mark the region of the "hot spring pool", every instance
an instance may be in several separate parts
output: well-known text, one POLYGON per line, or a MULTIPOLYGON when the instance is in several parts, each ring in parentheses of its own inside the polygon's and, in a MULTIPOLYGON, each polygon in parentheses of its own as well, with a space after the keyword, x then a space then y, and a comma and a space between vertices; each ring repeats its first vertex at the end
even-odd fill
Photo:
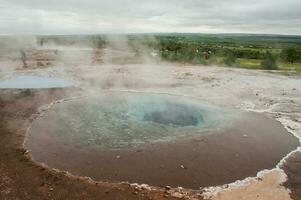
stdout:
POLYGON ((158 186, 167 185, 175 187, 179 186, 196 189, 200 187, 226 184, 250 176, 255 176, 259 170, 273 168, 287 153, 296 148, 299 144, 295 137, 289 134, 279 123, 260 114, 244 112, 217 107, 192 99, 170 95, 143 93, 111 92, 104 92, 96 96, 75 99, 57 104, 33 122, 26 137, 25 146, 33 157, 35 161, 44 163, 53 168, 69 172, 75 175, 92 177, 94 180, 114 182, 127 181, 133 183, 145 183, 158 186))
POLYGON ((17 75, 1 80, 0 81, 0 88, 3 89, 30 89, 51 88, 57 88, 70 87, 74 85, 71 81, 60 78, 49 77, 45 76, 29 75, 17 75))

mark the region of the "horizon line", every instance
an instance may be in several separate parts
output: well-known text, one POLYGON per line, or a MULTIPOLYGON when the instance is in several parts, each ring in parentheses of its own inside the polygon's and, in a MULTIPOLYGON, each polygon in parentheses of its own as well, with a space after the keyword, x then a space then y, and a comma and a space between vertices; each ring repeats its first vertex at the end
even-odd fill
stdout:
POLYGON ((80 33, 52 34, 0 34, 0 37, 7 36, 82 36, 87 35, 85 36, 100 35, 148 35, 156 35, 160 34, 164 35, 173 34, 182 34, 209 35, 246 35, 271 36, 294 36, 301 37, 301 34, 294 34, 274 33, 255 33, 249 32, 251 33, 241 32, 236 32, 230 33, 232 32, 215 33, 193 32, 126 32, 122 33, 112 32, 109 32, 105 33, 80 33))

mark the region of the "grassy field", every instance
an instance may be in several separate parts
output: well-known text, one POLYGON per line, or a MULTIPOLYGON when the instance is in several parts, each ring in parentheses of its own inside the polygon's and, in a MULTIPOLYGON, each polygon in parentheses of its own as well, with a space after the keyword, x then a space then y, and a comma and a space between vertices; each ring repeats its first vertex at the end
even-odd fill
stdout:
POLYGON ((182 34, 178 35, 160 35, 155 37, 159 41, 160 47, 161 57, 167 60, 180 62, 211 65, 212 64, 233 67, 238 67, 252 69, 267 69, 290 70, 301 70, 301 36, 290 36, 268 35, 251 35, 229 34, 213 35, 182 34))
MULTIPOLYGON (((206 65, 218 65, 232 67, 238 67, 252 69, 267 69, 290 70, 297 70, 301 71, 301 36, 275 35, 238 34, 186 34, 171 33, 167 34, 139 34, 119 35, 126 39, 128 45, 134 53, 145 53, 146 48, 150 52, 157 52, 161 59, 171 62, 175 62, 206 65)), ((103 35, 79 35, 75 36, 39 36, 38 43, 43 44, 48 42, 67 45, 78 44, 82 46, 86 45, 98 48, 106 48, 110 43, 107 36, 103 35)))

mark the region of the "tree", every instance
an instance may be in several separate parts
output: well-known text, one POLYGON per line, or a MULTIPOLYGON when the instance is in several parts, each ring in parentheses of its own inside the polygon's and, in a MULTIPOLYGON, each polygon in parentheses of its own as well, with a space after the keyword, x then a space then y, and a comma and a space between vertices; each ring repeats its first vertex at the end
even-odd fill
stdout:
POLYGON ((234 65, 236 61, 236 57, 235 56, 232 52, 228 52, 224 58, 223 61, 224 64, 228 66, 233 66, 234 65))
POLYGON ((298 61, 298 58, 301 57, 300 55, 301 53, 296 50, 297 49, 290 48, 288 49, 286 49, 281 52, 281 56, 283 60, 284 58, 284 60, 293 64, 294 62, 298 61))
POLYGON ((261 64, 261 66, 263 69, 270 70, 277 70, 278 68, 278 66, 277 61, 275 56, 273 55, 272 55, 268 50, 265 54, 264 58, 261 64))

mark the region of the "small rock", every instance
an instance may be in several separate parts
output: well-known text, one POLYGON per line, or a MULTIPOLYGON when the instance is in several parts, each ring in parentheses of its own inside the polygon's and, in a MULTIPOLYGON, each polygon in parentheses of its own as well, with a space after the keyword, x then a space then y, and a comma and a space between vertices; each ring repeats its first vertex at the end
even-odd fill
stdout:
POLYGON ((120 159, 122 157, 118 155, 117 154, 116 159, 120 159))
POLYGON ((166 189, 164 193, 167 194, 171 194, 171 191, 167 190, 166 189))
POLYGON ((143 190, 147 190, 150 191, 151 189, 151 187, 147 184, 143 184, 140 186, 143 190))
POLYGON ((181 187, 177 187, 178 190, 183 190, 185 188, 181 187))
POLYGON ((170 190, 172 188, 169 186, 165 186, 166 191, 167 190, 170 190))
POLYGON ((183 169, 185 169, 187 168, 183 165, 179 166, 183 169))
POLYGON ((199 197, 202 197, 202 194, 201 193, 197 193, 198 198, 199 197))
POLYGON ((179 192, 175 192, 170 195, 173 197, 178 198, 182 198, 185 196, 181 193, 179 192))

